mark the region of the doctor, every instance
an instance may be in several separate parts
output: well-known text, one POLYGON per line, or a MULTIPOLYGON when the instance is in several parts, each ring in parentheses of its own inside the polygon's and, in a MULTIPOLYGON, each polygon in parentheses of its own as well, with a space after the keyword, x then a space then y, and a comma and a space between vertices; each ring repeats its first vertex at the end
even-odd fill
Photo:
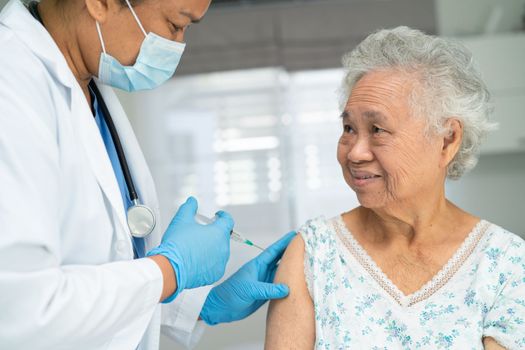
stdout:
POLYGON ((130 91, 155 88, 173 75, 184 48, 184 34, 189 25, 200 20, 208 9, 210 0, 45 0, 25 6, 18 0, 11 0, 0 14, 0 345, 4 349, 158 349, 160 327, 182 344, 192 346, 199 337, 204 323, 215 324, 243 319, 255 311, 268 299, 285 297, 289 291, 285 285, 272 284, 277 263, 294 233, 286 235, 220 285, 209 286, 223 276, 229 253, 229 235, 234 221, 227 213, 218 212, 213 225, 196 224, 197 201, 191 197, 179 209, 165 233, 157 226, 159 211, 153 181, 129 123, 110 86, 130 91))

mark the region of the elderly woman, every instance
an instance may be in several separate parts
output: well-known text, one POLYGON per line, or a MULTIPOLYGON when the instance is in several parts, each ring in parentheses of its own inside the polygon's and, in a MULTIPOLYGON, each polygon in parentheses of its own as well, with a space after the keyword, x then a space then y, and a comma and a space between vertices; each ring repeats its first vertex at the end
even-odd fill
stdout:
POLYGON ((445 178, 457 179, 475 166, 481 139, 493 126, 488 120, 490 109, 487 89, 473 65, 470 53, 460 44, 427 35, 404 26, 390 30, 383 30, 369 36, 344 59, 348 72, 344 81, 345 101, 342 116, 342 134, 339 141, 337 155, 346 183, 356 192, 360 206, 332 219, 319 218, 308 221, 286 251, 276 276, 276 281, 288 283, 291 291, 287 298, 272 303, 269 311, 266 349, 525 349, 525 242, 517 236, 454 205, 445 196, 445 178))

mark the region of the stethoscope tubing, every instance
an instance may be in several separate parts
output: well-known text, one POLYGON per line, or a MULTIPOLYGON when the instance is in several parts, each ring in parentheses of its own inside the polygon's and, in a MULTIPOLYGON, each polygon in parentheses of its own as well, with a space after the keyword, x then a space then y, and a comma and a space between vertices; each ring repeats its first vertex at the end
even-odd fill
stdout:
POLYGON ((93 80, 90 81, 89 87, 96 97, 98 103, 102 109, 102 115, 107 125, 111 135, 123 173, 123 174, 130 197, 131 202, 136 203, 138 198, 127 161, 118 133, 114 124, 110 113, 104 100, 101 95, 100 91, 93 80))
POLYGON ((150 234, 153 230, 156 224, 156 219, 152 210, 148 207, 141 204, 138 197, 124 151, 117 131, 108 108, 98 88, 93 80, 89 84, 89 88, 95 96, 99 105, 102 110, 102 117, 106 123, 113 141, 129 194, 132 205, 127 211, 128 218, 128 224, 131 234, 135 237, 142 238, 150 234))

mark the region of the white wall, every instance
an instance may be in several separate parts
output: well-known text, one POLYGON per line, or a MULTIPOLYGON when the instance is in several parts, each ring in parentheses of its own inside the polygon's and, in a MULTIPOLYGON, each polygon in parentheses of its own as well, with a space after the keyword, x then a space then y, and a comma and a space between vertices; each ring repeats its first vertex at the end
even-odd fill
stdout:
POLYGON ((483 155, 475 169, 458 181, 448 181, 447 186, 447 195, 456 204, 472 213, 499 225, 525 238, 525 153, 489 155, 483 155))
POLYGON ((435 6, 437 18, 437 28, 439 34, 447 36, 461 36, 479 34, 491 34, 499 32, 513 32, 523 28, 522 17, 525 10, 525 0, 435 0, 435 6))

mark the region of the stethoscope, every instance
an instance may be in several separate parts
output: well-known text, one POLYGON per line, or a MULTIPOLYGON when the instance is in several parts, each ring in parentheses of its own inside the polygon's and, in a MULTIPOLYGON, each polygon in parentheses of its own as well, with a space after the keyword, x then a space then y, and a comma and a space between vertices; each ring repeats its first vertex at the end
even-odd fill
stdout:
POLYGON ((156 226, 156 219, 154 213, 148 206, 141 204, 133 182, 128 164, 115 126, 110 113, 100 92, 94 81, 92 79, 89 84, 89 88, 95 96, 99 105, 103 111, 102 116, 107 125, 111 135, 123 173, 126 184, 132 204, 127 210, 127 223, 130 231, 133 236, 138 238, 142 238, 150 234, 156 226))
MULTIPOLYGON (((142 238, 147 236, 154 230, 156 223, 156 219, 153 211, 147 206, 141 204, 133 182, 126 158, 116 129, 110 113, 101 94, 93 79, 89 84, 89 88, 96 97, 103 113, 103 118, 107 125, 116 150, 117 154, 122 170, 132 205, 127 210, 127 222, 130 232, 133 237, 142 238)), ((44 26, 43 22, 38 12, 38 3, 35 0, 28 5, 29 12, 44 26)))

